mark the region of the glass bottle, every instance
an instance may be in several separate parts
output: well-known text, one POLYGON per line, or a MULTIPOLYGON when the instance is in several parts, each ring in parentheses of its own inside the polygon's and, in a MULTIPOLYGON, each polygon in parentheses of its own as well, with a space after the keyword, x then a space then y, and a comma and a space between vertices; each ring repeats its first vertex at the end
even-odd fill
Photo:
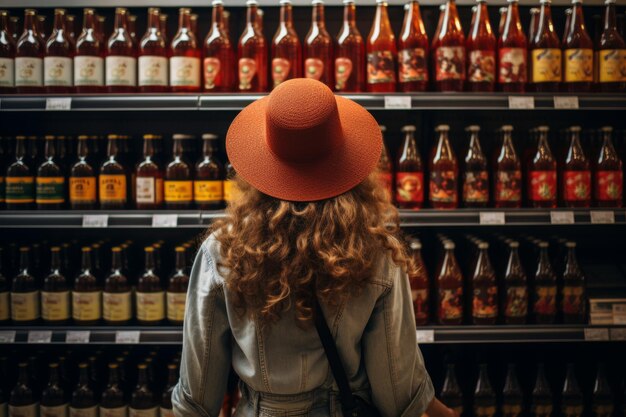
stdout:
POLYGON ((437 275, 437 311, 439 324, 444 325, 460 325, 463 320, 463 277, 460 269, 454 254, 455 244, 449 240, 444 243, 444 257, 437 275))
POLYGON ((594 198, 598 207, 622 207, 623 195, 623 177, 622 162, 614 147, 611 139, 613 128, 609 126, 605 126, 600 129, 603 137, 603 142, 595 168, 593 184, 594 192, 594 198))
POLYGON ((528 311, 528 290, 527 277, 519 257, 519 242, 512 241, 508 244, 509 248, 509 255, 504 278, 504 320, 506 324, 525 324, 527 319, 528 311))
POLYGON ((203 157, 195 164, 194 187, 193 193, 195 203, 197 208, 203 210, 214 210, 222 206, 224 197, 223 194, 224 172, 223 164, 216 155, 216 142, 219 136, 208 133, 202 135, 203 145, 203 157))
POLYGON ((313 0, 312 20, 310 29, 305 38, 304 47, 304 77, 317 80, 325 84, 331 89, 335 86, 334 79, 333 68, 334 64, 333 55, 333 41, 326 28, 323 0, 313 0))
POLYGON ((203 48, 203 90, 207 92, 231 92, 235 91, 236 76, 234 69, 235 55, 232 43, 224 26, 224 9, 222 0, 212 0, 212 19, 211 28, 204 41, 203 48))
POLYGON ((498 291, 495 274, 488 255, 489 244, 481 241, 478 245, 479 252, 471 283, 472 289, 472 318, 474 324, 483 325, 494 325, 498 317, 498 291))
POLYGON ((165 40, 160 30, 160 10, 157 8, 148 8, 148 22, 146 32, 139 42, 138 55, 138 78, 139 92, 146 93, 160 93, 168 91, 168 63, 165 40))
POLYGON ((532 394, 530 408, 530 417, 549 417, 552 415, 553 407, 553 399, 551 390, 545 374, 544 365, 542 362, 537 365, 537 375, 535 385, 532 394))
POLYGON ((432 148, 429 163, 430 178, 429 185, 429 200, 432 207, 436 209, 450 209, 457 208, 458 204, 458 192, 457 188, 458 180, 458 163, 454 152, 448 138, 449 125, 438 125, 435 130, 439 135, 438 143, 432 148))
POLYGON ((145 268, 144 272, 138 279, 136 291, 136 303, 137 319, 140 324, 145 325, 151 325, 160 324, 164 318, 165 314, 165 302, 163 289, 161 288, 160 279, 156 274, 155 267, 156 269, 154 248, 150 246, 144 248, 145 256, 145 268))
POLYGON ((66 193, 65 186, 65 177, 58 160, 56 157, 55 140, 54 136, 47 135, 45 138, 45 157, 44 161, 39 167, 37 171, 36 184, 36 201, 38 209, 62 209, 65 204, 65 197, 66 193))
POLYGON ((149 384, 147 372, 147 366, 144 362, 137 366, 138 372, 138 378, 137 385, 131 395, 129 406, 129 413, 131 416, 136 415, 140 415, 143 417, 158 417, 159 408, 155 402, 153 394, 149 387, 149 384))
POLYGON ((42 391, 40 405, 40 415, 44 417, 66 417, 68 412, 68 405, 66 401, 65 394, 60 377, 59 363, 51 363, 48 365, 49 377, 47 385, 42 391))
POLYGON ((26 144, 27 138, 24 136, 16 136, 15 139, 16 146, 15 151, 15 161, 8 166, 5 179, 6 184, 5 189, 5 201, 7 210, 26 210, 31 209, 35 200, 35 178, 33 170, 31 166, 32 162, 27 154, 26 144))
POLYGON ((90 210, 95 209, 97 204, 96 182, 96 173, 90 161, 89 141, 90 137, 86 135, 80 135, 78 138, 77 153, 78 161, 70 168, 69 183, 69 198, 71 210, 90 210))
POLYGON ((70 42, 71 48, 70 50, 73 52, 75 47, 76 41, 76 31, 75 27, 76 17, 75 15, 67 14, 66 17, 66 30, 68 38, 70 42))
POLYGON ((7 276, 9 273, 8 269, 2 267, 7 266, 4 262, 4 252, 0 247, 0 323, 5 324, 10 320, 10 282, 7 276))
POLYGON ((528 37, 529 42, 534 38, 537 33, 539 20, 540 10, 539 8, 531 8, 529 11, 530 17, 528 37))
POLYGON ((108 93, 132 93, 136 91, 137 81, 137 64, 136 53, 133 41, 128 30, 128 11, 124 8, 116 8, 115 15, 114 30, 107 42, 105 64, 106 69, 105 74, 105 81, 108 93))
POLYGON ((405 14, 401 33, 398 43, 398 79, 400 92, 421 92, 426 91, 429 79, 428 74, 429 41, 420 12, 419 2, 416 0, 410 0, 405 14))
POLYGON ((44 278, 41 293, 41 314, 43 321, 47 324, 61 324, 67 322, 70 317, 70 294, 67 282, 61 271, 60 247, 51 247, 50 274, 44 278))
POLYGON ((384 136, 386 131, 386 127, 382 125, 379 125, 379 129, 380 129, 383 136, 383 141, 381 155, 377 165, 377 168, 379 172, 380 179, 380 183, 387 195, 390 201, 394 201, 393 182, 393 165, 391 161, 387 147, 385 143, 384 136))
POLYGON ((466 75, 466 56, 465 37, 461 25, 456 6, 455 0, 447 0, 440 30, 436 32, 432 45, 432 50, 435 66, 435 85, 436 91, 446 92, 453 91, 462 92, 466 75))
POLYGON ((161 207, 163 200, 163 174, 156 160, 156 149, 155 142, 160 140, 160 136, 146 133, 143 137, 143 160, 138 163, 135 172, 135 200, 137 209, 144 210, 153 210, 161 207))
POLYGON ((106 23, 106 16, 96 15, 95 22, 95 27, 96 37, 99 41, 102 46, 103 52, 105 51, 106 46, 106 42, 104 30, 106 23))
POLYGON ((100 417, 126 417, 128 412, 128 407, 125 398, 123 390, 121 386, 123 381, 120 380, 120 373, 118 363, 108 363, 108 382, 106 387, 102 393, 100 403, 100 417))
MULTIPOLYGON (((160 13, 159 20, 159 24, 161 35, 163 38, 166 45, 168 44, 167 27, 167 23, 168 15, 164 13, 160 13)), ((166 55, 169 51, 166 50, 166 55)))
POLYGON ((108 135, 108 140, 107 151, 108 157, 100 167, 99 180, 98 188, 99 192, 100 208, 104 210, 121 209, 125 209, 127 202, 127 179, 126 170, 119 160, 120 156, 119 135, 108 135))
POLYGON ((591 176, 590 165, 580 142, 580 138, 581 126, 573 126, 567 129, 570 139, 570 145, 564 161, 562 183, 561 187, 562 193, 562 199, 566 207, 589 207, 591 196, 591 176))
POLYGON ((586 322, 587 311, 586 284, 586 278, 578 262, 575 252, 576 246, 575 242, 568 241, 565 245, 567 252, 565 268, 563 275, 562 304, 563 317, 566 324, 582 324, 586 322))
POLYGON ((534 279, 533 300, 533 315, 537 324, 553 324, 555 320, 556 312, 557 282, 555 273, 553 272, 548 253, 548 243, 543 241, 538 244, 539 250, 539 257, 538 264, 534 279))
POLYGON ((20 257, 18 274, 13 279, 11 290, 11 317, 14 324, 33 324, 40 318, 40 297, 38 285, 36 278, 31 273, 30 256, 30 249, 27 247, 20 247, 19 252, 20 257))
POLYGON ((75 325, 92 325, 97 323, 101 317, 101 292, 96 275, 96 271, 92 266, 92 249, 89 247, 82 247, 81 252, 81 271, 75 279, 72 294, 72 314, 75 325))
POLYGON ((465 207, 472 208, 482 208, 486 207, 489 201, 489 182, 488 165, 487 160, 480 146, 479 135, 480 127, 476 125, 466 127, 466 131, 470 133, 470 142, 464 162, 463 183, 463 203, 465 207))
POLYGON ((507 372, 502 395, 502 417, 518 417, 523 413, 524 403, 523 393, 520 387, 517 376, 515 364, 508 363, 507 372))
POLYGON ((496 397, 489 378, 487 364, 481 364, 480 367, 479 375, 474 392, 474 416, 479 417, 493 417, 496 412, 496 397))
POLYGON ((31 381, 31 375, 28 363, 24 362, 20 362, 18 365, 18 375, 16 383, 13 389, 11 390, 8 403, 9 416, 25 416, 29 417, 38 415, 39 407, 38 400, 33 388, 31 381))
POLYGON ((35 94, 43 92, 43 60, 45 48, 40 37, 36 27, 36 11, 32 9, 25 9, 24 31, 17 42, 16 46, 15 63, 15 80, 16 92, 19 94, 35 94))
POLYGON ((121 325, 126 324, 130 321, 132 314, 131 307, 131 290, 127 278, 123 275, 122 266, 122 256, 120 247, 112 247, 112 253, 111 270, 110 274, 105 281, 103 295, 103 317, 106 324, 115 325, 121 325))
POLYGON ((367 92, 396 92, 396 72, 395 63, 397 54, 395 37, 388 16, 388 5, 386 0, 376 0, 377 6, 375 19, 373 23, 366 43, 367 61, 367 92))
POLYGON ((267 91, 267 47, 265 39, 259 27, 258 3, 257 0, 247 0, 246 25, 238 43, 238 75, 239 83, 238 90, 241 92, 263 92, 267 91))
POLYGON ((564 12, 565 16, 564 35, 563 33, 562 41, 563 47, 568 37, 568 36, 570 28, 572 16, 572 8, 567 8, 564 12))
POLYGON ((297 34, 293 25, 292 10, 291 0, 280 0, 280 21, 279 26, 273 38, 271 46, 271 56, 272 60, 271 65, 272 71, 273 89, 281 83, 289 79, 302 77, 302 52, 300 42, 297 34))
POLYGON ((614 405, 614 401, 611 389, 606 376, 606 372, 604 363, 599 363, 592 396, 591 413, 591 417, 609 417, 613 415, 614 405))
POLYGON ((190 209, 193 201, 193 183, 191 174, 191 170, 188 164, 183 158, 183 148, 182 141, 184 138, 180 135, 173 135, 173 152, 172 150, 173 159, 166 167, 164 179, 164 199, 166 208, 175 210, 190 209))
POLYGON ((416 324, 419 326, 424 326, 428 323, 429 317, 429 305, 430 301, 429 294, 429 283, 428 272, 425 266, 421 253, 422 245, 419 240, 414 239, 410 241, 411 256, 416 270, 415 274, 410 274, 409 279, 412 295, 416 324))
POLYGON ((179 26, 178 31, 172 40, 170 50, 170 75, 169 79, 171 92, 195 92, 200 91, 200 66, 201 52, 197 44, 197 40, 195 35, 191 30, 191 10, 187 8, 181 8, 179 11, 179 26))
POLYGON ((603 17, 603 29, 599 40, 596 44, 596 59, 598 67, 598 84, 600 92, 622 92, 626 91, 626 75, 623 70, 624 61, 626 60, 626 42, 617 29, 616 18, 616 0, 605 0, 605 9, 603 17))
POLYGON ((84 11, 84 19, 83 28, 81 33, 76 41, 74 61, 74 84, 76 93, 97 93, 102 92, 104 84, 104 51, 103 40, 99 37, 97 17, 94 9, 86 8, 84 11))
POLYGON ((191 25, 190 27, 191 31, 195 36, 197 41, 199 39, 198 24, 198 14, 191 13, 193 14, 190 15, 190 20, 191 25))
POLYGON ((567 370, 566 377, 561 394, 561 413, 563 417, 581 417, 584 409, 584 402, 583 395, 575 375, 574 365, 570 362, 567 366, 567 370))
POLYGON ((518 0, 510 0, 508 6, 503 30, 498 40, 498 65, 499 71, 498 80, 500 88, 503 92, 524 92, 527 80, 527 51, 528 43, 520 20, 519 11, 518 0))
POLYGON ((552 208, 556 207, 557 199, 557 175, 556 162, 552 154, 548 141, 548 137, 549 127, 540 125, 537 129, 539 134, 539 139, 536 152, 529 166, 528 185, 528 198, 532 206, 536 208, 552 208))
POLYGON ((424 199, 424 170, 421 157, 414 137, 416 126, 409 125, 402 128, 405 138, 402 146, 399 152, 396 167, 395 181, 396 187, 396 202, 400 208, 414 209, 418 209, 422 207, 424 199))
POLYGON ((357 27, 356 22, 356 8, 354 0, 344 0, 344 17, 342 27, 336 38, 335 49, 335 90, 339 92, 361 92, 365 90, 365 47, 364 40, 357 27))
POLYGON ((521 190, 522 182, 521 163, 513 145, 512 136, 513 126, 509 125, 504 125, 501 129, 503 136, 502 146, 496 154, 497 158, 494 164, 493 174, 494 180, 494 202, 496 208, 519 208, 521 205, 521 190))
POLYGON ((90 386, 88 364, 83 362, 78 365, 79 369, 79 377, 78 382, 72 394, 69 413, 70 417, 98 417, 98 406, 93 388, 90 386))
POLYGON ((446 368, 446 373, 442 389, 440 393, 440 400, 448 407, 455 411, 458 417, 463 414, 463 395, 457 380, 454 364, 447 364, 446 368))
POLYGON ((173 407, 171 399, 173 391, 178 382, 179 378, 179 373, 178 368, 176 364, 167 364, 168 374, 167 383, 164 389, 161 397, 160 410, 160 417, 174 417, 173 411, 173 407))
POLYGON ((500 38, 503 34, 505 25, 507 19, 508 7, 501 7, 498 9, 499 15, 498 35, 500 38))
POLYGON ((562 79, 562 64, 561 43, 554 29, 551 16, 551 0, 541 0, 541 9, 538 21, 537 31, 534 36, 530 41, 529 49, 530 61, 530 81, 529 85, 530 91, 541 92, 557 92, 562 79))
POLYGON ((74 53, 73 48, 73 44, 66 29, 66 11, 63 9, 55 9, 55 15, 53 32, 45 45, 44 72, 44 83, 47 93, 67 94, 73 91, 73 57, 74 53))
POLYGON ((16 45, 10 30, 9 21, 9 13, 5 10, 0 10, 0 94, 10 94, 15 92, 15 63, 16 45))
POLYGON ((492 30, 488 14, 487 4, 486 0, 477 0, 477 9, 475 21, 471 28, 466 43, 466 49, 468 57, 467 64, 467 87, 468 91, 477 92, 491 92, 495 90, 496 61, 495 60, 497 40, 492 30))
POLYGON ((187 290, 189 282, 189 277, 186 272, 186 266, 185 249, 181 246, 175 248, 176 260, 175 267, 175 271, 169 279, 167 291, 167 317, 170 323, 176 325, 182 325, 184 316, 187 290))
POLYGON ((568 92, 590 92, 593 81, 593 62, 594 44, 586 29, 584 21, 582 6, 582 0, 572 0, 573 7, 572 14, 567 36, 563 42, 564 76, 564 90, 568 92))

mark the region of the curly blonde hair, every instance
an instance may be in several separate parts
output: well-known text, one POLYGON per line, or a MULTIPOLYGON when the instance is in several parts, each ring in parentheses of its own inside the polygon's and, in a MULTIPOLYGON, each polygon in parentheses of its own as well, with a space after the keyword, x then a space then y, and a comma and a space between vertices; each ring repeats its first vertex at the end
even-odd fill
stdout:
POLYGON ((225 277, 226 287, 234 296, 234 304, 241 314, 248 313, 251 317, 258 316, 265 322, 274 322, 295 304, 297 323, 304 325, 312 319, 315 289, 321 301, 334 306, 342 305, 350 296, 357 295, 372 276, 374 267, 382 254, 388 253, 396 264, 408 272, 412 271, 413 265, 400 234, 397 211, 380 185, 379 174, 375 171, 364 181, 346 193, 326 200, 311 202, 293 202, 276 199, 260 192, 240 178, 236 176, 237 198, 226 208, 226 217, 213 223, 209 230, 220 244, 221 261, 217 264, 225 277))

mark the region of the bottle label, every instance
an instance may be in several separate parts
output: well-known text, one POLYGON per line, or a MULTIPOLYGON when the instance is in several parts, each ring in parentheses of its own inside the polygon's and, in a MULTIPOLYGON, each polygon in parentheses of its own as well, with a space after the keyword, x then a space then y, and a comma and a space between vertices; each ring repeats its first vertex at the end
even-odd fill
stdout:
POLYGON ((154 407, 149 409, 136 409, 129 407, 129 417, 158 417, 158 413, 159 409, 158 407, 154 407))
POLYGON ((96 406, 85 408, 78 408, 70 407, 69 410, 69 417, 98 417, 98 407, 96 404, 96 406))
MULTIPOLYGON (((393 187, 392 174, 389 172, 385 172, 381 171, 379 174, 379 178, 381 185, 384 189, 387 194, 388 194, 388 198, 391 199, 393 195, 393 187)), ((423 173, 422 175, 422 181, 423 179, 423 173)))
POLYGON ((532 417, 549 417, 552 415, 553 407, 551 404, 536 404, 532 403, 530 409, 531 407, 531 413, 532 417))
POLYGON ((34 177, 6 177, 5 199, 6 203, 28 204, 34 202, 35 190, 34 181, 34 177))
POLYGON ((15 81, 14 74, 15 70, 14 66, 15 64, 14 59, 10 58, 0 58, 0 87, 14 87, 14 79, 15 81))
POLYGON ((391 83, 395 83, 395 73, 394 58, 391 51, 375 51, 367 54, 367 83, 370 84, 391 83))
POLYGON ((530 201, 550 201, 556 199, 557 179, 557 175, 556 171, 530 171, 530 201))
POLYGON ((65 202, 65 177, 36 177, 36 202, 39 204, 57 204, 65 202))
POLYGON ((496 407, 494 406, 486 406, 488 407, 480 406, 475 406, 474 409, 474 413, 475 417, 492 417, 495 415, 496 411, 496 407))
POLYGON ((127 417, 128 413, 128 407, 126 406, 114 408, 105 408, 102 406, 100 406, 99 411, 99 417, 127 417))
POLYGON ((489 186, 488 171, 479 171, 473 172, 468 170, 465 174, 463 189, 463 200, 466 202, 486 203, 489 199, 489 186))
POLYGON ((0 203, 4 203, 5 201, 5 186, 6 188, 5 178, 2 176, 0 176, 0 203))
POLYGON ((126 321, 131 319, 131 291, 123 293, 117 293, 103 292, 103 319, 109 321, 126 321))
POLYGON ((160 417, 174 417, 174 414, 172 409, 168 409, 161 407, 160 410, 160 417))
POLYGON ((430 201, 437 202, 456 203, 458 198, 457 193, 457 180, 455 171, 432 171, 430 174, 430 178, 429 191, 430 201))
POLYGON ((506 293, 505 316, 510 317, 519 318, 527 316, 528 308, 528 289, 524 286, 511 286, 506 289, 506 293))
POLYGON ((522 178, 521 171, 517 170, 515 171, 497 171, 496 175, 495 194, 495 200, 502 202, 517 202, 521 201, 521 182, 522 178))
POLYGON ((288 79, 291 67, 291 63, 287 59, 281 58, 274 58, 272 61, 272 75, 273 82, 274 87, 278 86, 281 83, 288 79))
POLYGON ((255 60, 251 58, 241 58, 238 62, 239 86, 239 90, 250 90, 252 87, 252 83, 255 76, 257 72, 257 64, 255 60))
POLYGON ((101 291, 87 292, 80 292, 72 291, 72 316, 74 320, 83 321, 93 321, 101 319, 101 291))
POLYGON ((428 289, 412 289, 412 297, 413 301, 416 320, 424 320, 428 318, 428 289))
POLYGON ((208 57, 204 59, 203 68, 204 66, 204 89, 209 90, 213 90, 216 86, 215 81, 218 76, 220 72, 221 67, 221 63, 219 59, 215 57, 208 57))
POLYGON ((224 200, 227 201, 231 201, 235 198, 237 191, 235 181, 231 180, 227 180, 223 182, 224 192, 224 200))
POLYGON ((96 203, 96 177, 71 177, 69 180, 69 190, 70 202, 75 203, 96 203))
POLYGON ((22 406, 15 406, 9 405, 8 410, 9 408, 9 417, 37 417, 38 415, 37 411, 39 406, 38 403, 22 406))
POLYGON ((48 406, 40 405, 40 417, 67 417, 68 409, 68 404, 62 404, 64 405, 52 406, 48 406))
POLYGON ((24 86, 25 87, 39 87, 43 86, 43 61, 41 58, 25 57, 15 57, 15 85, 18 87, 24 86))
POLYGON ((501 48, 499 51, 499 83, 525 83, 527 79, 527 52, 526 48, 501 48))
POLYGON ((70 291, 58 292, 49 292, 41 291, 41 297, 42 319, 48 321, 61 321, 69 319, 70 315, 70 291))
POLYGON ((597 171, 595 184, 596 188, 596 199, 600 201, 610 201, 617 200, 621 201, 623 189, 623 173, 620 171, 597 171))
POLYGON ((583 409, 584 409, 583 405, 562 405, 561 409, 563 417, 581 417, 583 413, 583 409))
POLYGON ((126 190, 126 175, 109 175, 101 174, 99 177, 99 198, 101 203, 105 202, 108 203, 124 203, 127 201, 126 190))
POLYGON ((593 404, 592 407, 592 413, 593 417, 611 417, 613 413, 614 407, 612 404, 593 404))
POLYGON ((210 181, 203 181, 194 181, 194 200, 197 202, 213 202, 222 201, 224 197, 223 186, 223 181, 218 180, 210 181))
POLYGON ((138 58, 138 64, 139 68, 138 72, 139 76, 139 86, 167 86, 168 82, 167 78, 168 74, 168 67, 167 58, 160 56, 142 56, 138 58))
POLYGON ((186 293, 179 293, 167 292, 167 319, 174 321, 183 321, 185 310, 186 297, 186 293))
POLYGON ((72 70, 72 58, 53 56, 44 57, 44 82, 45 86, 54 86, 71 87, 73 79, 72 70))
POLYGON ((609 82, 622 82, 626 81, 626 61, 626 49, 613 49, 609 50, 601 50, 598 52, 599 78, 600 83, 609 82))
POLYGON ((159 192, 159 188, 162 188, 162 179, 151 177, 136 177, 136 203, 160 203, 161 199, 158 198, 161 193, 159 192))
POLYGON ((136 293, 137 301, 137 319, 143 321, 158 321, 163 320, 165 315, 164 308, 165 307, 164 292, 148 293, 138 292, 136 293))
POLYGON ((538 83, 545 82, 561 82, 561 73, 562 65, 561 50, 554 48, 546 48, 544 49, 538 49, 532 50, 533 69, 532 74, 533 77, 532 82, 538 83))
POLYGON ((104 62, 103 58, 94 56, 76 56, 74 59, 74 86, 104 86, 104 62))
POLYGON ((474 50, 469 53, 468 78, 469 82, 486 82, 490 83, 495 82, 495 74, 496 70, 495 59, 495 51, 482 50, 474 50))
POLYGON ((569 201, 586 201, 590 199, 591 191, 591 173, 588 171, 564 171, 563 176, 565 184, 564 189, 564 200, 569 201))
POLYGON ((323 74, 324 70, 324 63, 321 59, 315 58, 309 58, 305 60, 305 77, 313 79, 319 81, 323 74))
POLYGON ((453 80, 465 80, 465 73, 464 68, 466 59, 465 54, 465 47, 459 46, 454 47, 439 47, 436 51, 436 81, 453 80))
POLYGON ((462 298, 462 288, 458 288, 454 289, 438 289, 439 297, 439 315, 440 319, 449 320, 462 318, 463 303, 462 298))
POLYGON ((177 181, 167 180, 164 181, 165 201, 168 202, 191 202, 193 199, 193 181, 177 181))
POLYGON ((521 414, 522 410, 522 408, 521 404, 503 404, 502 407, 502 413, 503 417, 517 417, 521 414))
POLYGON ((352 61, 346 57, 339 57, 335 59, 335 74, 336 88, 339 92, 344 89, 351 75, 353 67, 352 61))
POLYGON ((0 321, 5 321, 9 319, 10 317, 10 312, 9 308, 10 304, 9 297, 9 293, 10 292, 6 291, 4 292, 0 292, 0 321))
POLYGON ((498 299, 497 288, 494 284, 494 286, 474 288, 473 293, 472 308, 474 318, 495 318, 498 314, 498 299))
POLYGON ((427 59, 425 50, 422 48, 407 48, 399 51, 398 57, 399 67, 398 76, 399 74, 399 82, 403 83, 408 82, 423 81, 427 81, 428 79, 427 59))
POLYGON ((170 58, 170 86, 175 87, 200 87, 200 58, 175 56, 170 58))
POLYGON ((583 301, 584 291, 582 286, 573 286, 565 285, 562 290, 563 294, 563 312, 566 314, 581 314, 583 311, 584 299, 583 301))
POLYGON ((137 61, 135 57, 121 56, 108 56, 106 59, 106 86, 118 86, 135 87, 137 84, 136 76, 137 77, 136 71, 137 61))
POLYGON ((593 82, 593 49, 567 49, 565 52, 565 82, 593 82))
POLYGON ((423 188, 424 174, 421 172, 396 172, 396 200, 399 202, 423 202, 424 198, 424 186, 423 188))
POLYGON ((30 321, 38 319, 40 317, 39 298, 39 290, 26 293, 19 293, 11 292, 11 316, 14 321, 30 321))
POLYGON ((556 313, 556 296, 557 290, 556 286, 540 286, 540 285, 535 288, 535 299, 533 311, 537 314, 550 315, 556 313))

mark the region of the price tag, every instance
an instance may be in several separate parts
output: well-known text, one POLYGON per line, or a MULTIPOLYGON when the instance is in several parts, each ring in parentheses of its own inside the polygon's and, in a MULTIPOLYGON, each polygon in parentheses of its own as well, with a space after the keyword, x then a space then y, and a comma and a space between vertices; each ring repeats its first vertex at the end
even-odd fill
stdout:
POLYGON ((509 109, 535 109, 534 97, 530 96, 509 96, 509 109))
POLYGON ((595 210, 590 212, 591 222, 593 224, 611 224, 615 223, 615 217, 613 211, 599 211, 595 210))
POLYGON ((52 335, 52 331, 29 331, 28 333, 28 337, 27 342, 30 343, 50 343, 51 341, 52 335))
POLYGON ((176 227, 177 225, 178 216, 175 214, 155 214, 152 218, 152 227, 159 227, 163 228, 168 227, 176 227))
POLYGON ((14 343, 15 341, 16 331, 1 331, 0 334, 0 344, 5 344, 14 343))
POLYGON ((67 331, 66 335, 66 339, 65 342, 69 344, 80 344, 89 343, 90 339, 90 331, 67 331))
POLYGON ((575 222, 574 216, 574 212, 570 211, 551 211, 550 214, 551 224, 574 224, 575 222))
POLYGON ((71 98, 46 98, 46 111, 66 111, 71 110, 71 98))
POLYGON ((609 328, 584 328, 584 341, 609 341, 609 328))
POLYGON ((579 101, 577 96, 554 96, 554 109, 579 109, 579 101))
POLYGON ((505 212, 479 212, 479 220, 481 225, 505 225, 505 212))
POLYGON ((108 215, 106 214, 98 215, 84 215, 83 218, 82 227, 91 228, 100 228, 108 226, 108 215))
POLYGON ((434 330, 417 330, 417 342, 422 344, 427 343, 434 343, 434 330))
POLYGON ((412 104, 410 96, 384 96, 384 109, 410 109, 412 104))
POLYGON ((611 328, 610 331, 610 339, 613 341, 626 341, 626 328, 611 328))
POLYGON ((140 337, 140 331, 117 331, 115 341, 116 344, 135 344, 139 343, 140 337))

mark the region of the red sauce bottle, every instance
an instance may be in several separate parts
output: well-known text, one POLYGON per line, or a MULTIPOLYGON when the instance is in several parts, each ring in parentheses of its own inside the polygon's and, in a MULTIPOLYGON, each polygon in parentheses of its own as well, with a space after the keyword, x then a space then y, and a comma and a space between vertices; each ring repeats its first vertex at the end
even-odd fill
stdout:
POLYGON ((524 92, 527 80, 527 39, 522 27, 519 15, 518 0, 510 0, 508 6, 506 17, 502 33, 498 40, 498 81, 502 92, 524 92))
POLYGON ((139 91, 145 93, 160 93, 168 91, 168 62, 165 41, 160 29, 160 10, 156 8, 148 8, 148 26, 145 34, 139 42, 138 63, 138 73, 139 91))
POLYGON ((388 5, 386 0, 377 0, 377 6, 375 19, 371 28, 366 47, 367 55, 367 92, 396 92, 396 70, 395 66, 396 58, 396 46, 395 37, 389 21, 388 12, 388 5))
POLYGON ((430 178, 429 185, 429 200, 432 208, 439 209, 453 209, 458 207, 458 164, 457 159, 448 138, 449 129, 449 125, 438 125, 435 130, 440 135, 437 144, 432 148, 429 163, 430 178))
POLYGON ((496 58, 496 38, 492 30, 489 19, 486 0, 478 0, 475 22, 472 26, 466 42, 466 47, 468 56, 467 69, 467 87, 468 91, 477 92, 491 92, 495 90, 496 58))
POLYGON ((302 77, 302 53, 300 41, 293 25, 292 6, 290 0, 281 0, 280 17, 280 21, 279 26, 274 36, 271 47, 272 62, 271 62, 273 85, 274 88, 284 81, 294 78, 298 78, 302 77))
POLYGON ((398 73, 399 89, 403 92, 426 91, 428 84, 428 68, 429 42, 421 15, 418 0, 411 0, 408 5, 405 15, 402 29, 398 44, 398 73))
POLYGON ((458 14, 456 4, 454 0, 448 0, 445 7, 441 28, 436 34, 432 44, 432 48, 435 67, 435 87, 437 91, 446 92, 454 91, 458 92, 463 91, 464 82, 466 77, 466 54, 465 39, 458 14))
POLYGON ((179 25, 178 32, 172 40, 170 48, 169 79, 170 88, 172 92, 196 92, 200 90, 200 61, 201 53, 198 47, 196 38, 191 28, 191 10, 187 8, 181 8, 179 11, 179 25))
POLYGON ((305 39, 304 68, 304 74, 306 78, 311 78, 322 82, 332 89, 334 85, 333 41, 326 28, 324 13, 324 4, 322 0, 313 0, 312 20, 311 27, 305 39))
POLYGON ((224 9, 222 0, 213 0, 212 5, 212 19, 211 28, 204 41, 203 50, 203 90, 207 92, 235 92, 236 75, 234 66, 235 56, 232 44, 224 25, 225 20, 224 15, 224 9))
POLYGON ((479 252, 474 272, 471 280, 472 294, 472 323, 476 325, 495 325, 498 315, 498 290, 496 276, 488 255, 489 244, 481 241, 478 245, 479 252))
POLYGON ((397 158, 395 179, 396 189, 396 202, 399 208, 414 209, 418 209, 423 206, 424 196, 424 171, 421 158, 414 136, 415 126, 410 125, 402 128, 405 138, 397 158))
POLYGON ((9 24, 9 15, 7 11, 3 10, 0 13, 0 94, 10 94, 15 92, 15 79, 14 75, 15 69, 15 43, 10 31, 9 24))
POLYGON ((113 33, 108 41, 105 62, 105 84, 109 93, 131 93, 136 91, 137 79, 137 62, 135 50, 133 42, 127 27, 128 11, 124 8, 116 8, 114 28, 113 33))
POLYGON ((562 79, 562 60, 561 45, 558 36, 555 31, 551 16, 550 0, 541 0, 541 8, 536 35, 530 41, 529 49, 530 61, 530 82, 529 87, 530 91, 541 92, 557 92, 562 79))
POLYGON ((581 126, 573 126, 568 129, 568 133, 570 137, 570 145, 563 165, 562 182, 561 186, 562 196, 562 201, 566 207, 589 207, 591 198, 591 176, 590 165, 580 142, 580 138, 581 126))
POLYGON ((267 48, 265 40, 259 26, 258 3, 256 0, 246 0, 247 9, 246 13, 247 19, 246 25, 238 43, 238 71, 239 81, 238 90, 241 92, 263 92, 267 91, 267 48))
POLYGON ((444 257, 438 272, 436 280, 437 290, 437 313, 438 323, 442 325, 460 325, 463 321, 463 277, 457 261, 454 254, 455 244, 447 239, 444 243, 444 257))
POLYGON ((552 208, 556 207, 557 199, 557 175, 556 162, 552 154, 548 141, 548 137, 549 127, 540 125, 537 129, 539 134, 537 149, 529 167, 528 184, 528 199, 533 208, 552 208))
POLYGON ((605 10, 603 22, 603 30, 596 48, 596 60, 598 68, 598 72, 599 90, 603 92, 622 92, 626 91, 626 71, 624 71, 624 62, 626 62, 626 43, 623 37, 619 32, 617 28, 616 19, 615 0, 605 0, 605 10))
POLYGON ((493 174, 494 182, 494 204, 496 208, 521 208, 522 180, 521 163, 513 145, 512 136, 513 127, 510 125, 506 125, 501 128, 503 136, 502 146, 497 154, 497 158, 494 164, 493 174))
POLYGON ((25 9, 24 31, 17 42, 16 48, 15 69, 15 82, 17 94, 35 94, 43 92, 43 65, 44 47, 36 28, 36 11, 32 9, 25 9))
POLYGON ((582 5, 582 0, 572 0, 573 8, 570 22, 566 37, 563 41, 564 77, 564 90, 568 92, 587 92, 591 91, 594 76, 593 71, 594 47, 593 42, 585 27, 582 5))
POLYGON ((413 261, 415 265, 416 273, 409 275, 409 281, 411 289, 415 315, 416 325, 423 326, 427 324, 429 319, 429 304, 430 300, 429 293, 429 283, 428 272, 425 266, 421 253, 422 245, 418 239, 412 239, 409 244, 413 261))
POLYGON ((595 168, 594 177, 594 198, 598 207, 622 207, 623 199, 623 167, 622 162, 614 147, 611 139, 613 128, 608 126, 600 128, 603 138, 603 142, 595 168))
POLYGON ((73 65, 73 52, 72 43, 66 30, 66 11, 63 9, 55 9, 55 15, 53 31, 45 46, 44 71, 44 83, 47 93, 67 94, 73 91, 73 79, 72 75, 73 65))
POLYGON ((487 207, 489 200, 489 183, 488 164, 487 159, 481 149, 479 138, 480 127, 476 125, 467 126, 466 130, 470 135, 470 142, 464 162, 463 183, 462 187, 463 191, 462 197, 464 206, 470 208, 482 208, 487 207))
POLYGON ((335 52, 335 90, 339 92, 361 92, 365 90, 365 47, 364 40, 359 31, 356 24, 356 8, 354 0, 344 0, 344 18, 342 27, 336 39, 335 52))

